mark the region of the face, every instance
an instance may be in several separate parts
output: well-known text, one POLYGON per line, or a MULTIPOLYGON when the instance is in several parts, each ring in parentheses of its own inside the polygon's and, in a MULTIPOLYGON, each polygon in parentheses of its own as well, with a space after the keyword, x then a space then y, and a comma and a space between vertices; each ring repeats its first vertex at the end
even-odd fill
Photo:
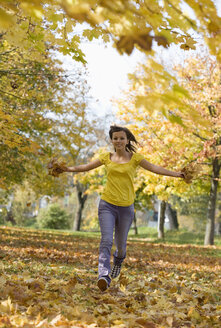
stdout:
POLYGON ((116 150, 121 150, 125 149, 126 145, 127 145, 129 140, 128 141, 127 136, 125 132, 124 131, 121 131, 117 132, 113 132, 112 136, 112 140, 111 140, 113 145, 116 150))

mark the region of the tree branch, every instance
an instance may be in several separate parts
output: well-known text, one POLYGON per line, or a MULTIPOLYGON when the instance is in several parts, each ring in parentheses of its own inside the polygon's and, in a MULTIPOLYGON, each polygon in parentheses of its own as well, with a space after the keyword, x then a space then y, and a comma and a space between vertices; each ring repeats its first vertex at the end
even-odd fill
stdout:
POLYGON ((3 91, 4 90, 0 89, 0 93, 6 94, 10 96, 14 97, 21 100, 28 101, 29 101, 29 100, 15 95, 11 93, 3 91))
POLYGON ((203 141, 207 141, 209 140, 201 136, 197 133, 193 132, 193 135, 199 138, 203 141))
MULTIPOLYGON (((39 75, 48 76, 52 76, 52 77, 56 75, 53 73, 40 73, 42 72, 36 73, 32 73, 34 72, 28 73, 24 72, 24 73, 18 70, 0 70, 0 75, 1 73, 6 74, 16 75, 27 76, 27 75, 34 76, 32 75, 41 76, 39 75)), ((64 77, 66 77, 65 75, 64 77)))
POLYGON ((0 53, 0 56, 4 56, 16 50, 16 48, 12 48, 14 49, 10 50, 0 53))

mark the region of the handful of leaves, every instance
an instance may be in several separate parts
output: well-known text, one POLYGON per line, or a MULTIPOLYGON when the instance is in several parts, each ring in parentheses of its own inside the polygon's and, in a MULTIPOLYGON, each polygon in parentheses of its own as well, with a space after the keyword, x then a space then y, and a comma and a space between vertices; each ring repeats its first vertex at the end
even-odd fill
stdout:
POLYGON ((184 181, 188 184, 190 184, 191 183, 193 179, 197 178, 201 170, 201 168, 199 164, 195 162, 193 162, 184 167, 181 171, 183 173, 184 177, 184 181))
POLYGON ((59 175, 60 174, 66 171, 67 167, 66 162, 64 160, 60 160, 57 158, 52 158, 48 164, 47 166, 48 170, 48 174, 54 176, 54 177, 58 177, 59 175))

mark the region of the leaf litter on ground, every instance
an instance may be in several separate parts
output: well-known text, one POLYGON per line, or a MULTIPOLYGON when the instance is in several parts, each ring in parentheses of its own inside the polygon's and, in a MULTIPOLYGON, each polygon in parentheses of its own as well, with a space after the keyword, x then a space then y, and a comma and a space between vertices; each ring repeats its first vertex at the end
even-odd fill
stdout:
POLYGON ((99 291, 96 285, 97 277, 99 238, 87 238, 69 233, 53 232, 14 228, 0 228, 1 235, 0 244, 0 328, 6 327, 35 328, 68 327, 95 328, 102 327, 125 328, 220 328, 221 316, 221 260, 220 256, 221 248, 214 246, 210 247, 183 245, 152 244, 145 242, 129 241, 127 255, 122 272, 118 278, 112 281, 111 287, 103 293, 99 291))

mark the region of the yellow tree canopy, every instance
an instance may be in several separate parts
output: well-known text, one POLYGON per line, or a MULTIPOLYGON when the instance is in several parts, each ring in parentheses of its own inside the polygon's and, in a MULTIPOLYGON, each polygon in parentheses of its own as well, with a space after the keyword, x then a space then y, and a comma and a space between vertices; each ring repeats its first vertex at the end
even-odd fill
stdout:
POLYGON ((74 69, 75 75, 70 77, 62 68, 59 61, 51 58, 48 51, 41 55, 41 59, 28 58, 28 51, 13 47, 4 39, 0 40, 0 55, 1 59, 0 66, 0 125, 1 129, 0 138, 0 188, 10 189, 12 185, 21 183, 25 178, 32 177, 32 183, 40 194, 44 190, 49 194, 50 190, 55 190, 57 185, 52 178, 47 177, 47 171, 43 168, 48 161, 50 156, 54 156, 54 153, 63 153, 68 145, 72 153, 72 157, 77 156, 80 150, 87 143, 85 139, 91 128, 88 122, 85 99, 88 93, 88 88, 83 70, 74 69))
POLYGON ((137 136, 142 145, 140 150, 146 157, 151 162, 179 171, 187 165, 191 164, 191 169, 195 171, 196 178, 191 185, 187 185, 179 179, 173 179, 152 174, 146 171, 140 171, 137 183, 146 182, 145 192, 157 194, 161 198, 167 199, 172 192, 184 196, 185 192, 188 198, 192 193, 202 192, 202 188, 208 188, 212 161, 215 156, 220 156, 221 141, 220 136, 221 131, 220 120, 221 116, 220 97, 220 67, 216 60, 210 57, 202 58, 198 56, 187 61, 184 66, 174 67, 177 77, 171 75, 159 64, 153 63, 152 59, 147 61, 131 78, 130 90, 118 103, 120 116, 126 121, 137 136))
POLYGON ((14 1, 2 0, 0 6, 0 13, 1 17, 0 30, 10 42, 16 45, 22 44, 27 49, 31 47, 40 52, 44 51, 45 47, 53 47, 64 53, 72 53, 75 59, 83 61, 83 55, 79 48, 79 34, 76 27, 76 23, 89 23, 84 26, 84 36, 91 40, 102 35, 105 40, 112 38, 116 47, 120 53, 130 54, 136 45, 144 51, 150 51, 154 40, 159 45, 166 47, 171 43, 178 44, 186 50, 195 48, 195 42, 192 35, 194 31, 201 35, 209 46, 211 53, 220 60, 220 45, 221 41, 220 28, 220 21, 215 4, 212 0, 166 0, 162 1, 156 0, 118 0, 114 1, 108 0, 97 1, 93 0, 21 0, 14 1), (192 12, 191 18, 187 12, 192 12))

